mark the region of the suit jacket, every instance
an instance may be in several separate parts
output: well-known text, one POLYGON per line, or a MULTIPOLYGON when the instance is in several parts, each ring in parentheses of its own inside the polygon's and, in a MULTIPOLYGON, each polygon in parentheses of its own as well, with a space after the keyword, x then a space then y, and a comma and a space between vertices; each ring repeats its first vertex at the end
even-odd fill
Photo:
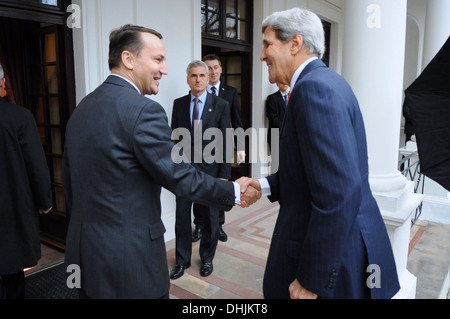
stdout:
POLYGON ((0 274, 6 275, 16 273, 20 270, 36 265, 41 256, 39 221, 38 209, 49 209, 52 205, 52 193, 49 173, 42 145, 32 113, 23 107, 10 104, 0 98, 0 201, 1 205, 0 212, 0 274))
MULTIPOLYGON (((211 163, 206 162, 202 155, 202 163, 195 163, 194 158, 195 154, 194 151, 191 152, 191 163, 198 169, 214 177, 227 179, 231 179, 231 160, 226 158, 227 152, 225 139, 227 132, 227 128, 230 128, 230 110, 229 103, 223 99, 212 94, 208 93, 201 119, 202 129, 202 137, 207 129, 216 128, 222 132, 223 140, 222 146, 220 143, 215 144, 213 141, 202 138, 201 150, 202 154, 206 147, 212 143, 216 147, 211 154, 215 156, 215 152, 222 151, 221 164, 214 161, 211 163), (221 146, 221 150, 216 149, 221 146)), ((194 144, 195 140, 192 128, 190 112, 191 94, 190 94, 175 100, 173 106, 171 126, 172 130, 179 128, 185 128, 191 131, 191 151, 194 150, 194 144)), ((232 155, 232 150, 228 150, 228 155, 232 155)))
MULTIPOLYGON (((242 123, 240 106, 237 89, 233 87, 226 85, 221 82, 219 90, 219 94, 218 96, 226 100, 229 104, 230 108, 231 124, 233 129, 241 128, 245 130, 242 123)), ((239 152, 245 150, 245 143, 238 138, 236 147, 239 152)))
POLYGON ((286 104, 280 91, 271 94, 267 97, 266 104, 266 115, 269 121, 268 144, 271 145, 271 128, 281 128, 282 121, 283 121, 286 110, 286 104))
POLYGON ((368 182, 368 159, 364 124, 357 100, 347 82, 326 66, 319 59, 309 63, 301 74, 291 94, 280 136, 280 165, 278 173, 268 178, 272 194, 270 201, 279 200, 280 209, 273 236, 264 279, 264 293, 267 298, 289 298, 288 286, 296 277, 302 286, 324 298, 391 298, 399 289, 396 267, 386 228, 368 182), (380 270, 381 287, 368 289, 367 280, 370 274, 367 270, 368 265, 378 265, 380 270))
POLYGON ((171 131, 164 109, 156 102, 141 95, 126 81, 111 74, 104 83, 82 101, 72 115, 67 126, 63 170, 67 203, 71 214, 68 232, 65 260, 67 264, 78 264, 81 269, 81 286, 90 298, 159 298, 169 291, 169 277, 164 238, 165 228, 161 219, 161 186, 183 198, 219 209, 230 210, 234 204, 235 197, 232 183, 218 180, 196 170, 192 165, 183 163, 177 164, 170 158, 174 144, 171 140, 171 131))

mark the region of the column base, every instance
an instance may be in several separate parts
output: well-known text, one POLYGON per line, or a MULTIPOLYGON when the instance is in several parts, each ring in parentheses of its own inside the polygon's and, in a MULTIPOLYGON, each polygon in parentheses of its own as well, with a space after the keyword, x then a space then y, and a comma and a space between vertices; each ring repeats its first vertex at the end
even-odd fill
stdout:
POLYGON ((394 298, 402 299, 415 298, 417 278, 407 270, 407 262, 410 238, 411 220, 412 216, 417 208, 423 200, 423 195, 414 193, 414 182, 407 182, 403 189, 390 192, 374 192, 373 194, 378 204, 389 235, 398 273, 401 288, 394 298))
POLYGON ((401 287, 399 291, 392 299, 415 299, 416 294, 417 278, 413 275, 407 270, 405 269, 403 272, 403 274, 399 275, 399 279, 401 287))

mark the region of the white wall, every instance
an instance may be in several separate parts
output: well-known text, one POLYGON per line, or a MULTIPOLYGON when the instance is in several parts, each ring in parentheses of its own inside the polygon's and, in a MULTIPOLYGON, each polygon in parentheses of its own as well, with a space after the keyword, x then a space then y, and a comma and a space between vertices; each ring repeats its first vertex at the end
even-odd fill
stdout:
MULTIPOLYGON (((186 68, 189 62, 195 59, 201 59, 201 0, 166 0, 162 1, 150 0, 74 0, 73 3, 81 7, 82 28, 74 30, 74 45, 76 92, 77 103, 102 83, 110 73, 108 66, 109 36, 111 31, 125 24, 136 24, 154 29, 162 34, 167 56, 168 75, 163 78, 160 85, 160 94, 149 97, 160 103, 166 111, 170 124, 173 100, 187 94, 189 90, 186 80, 186 68)), ((162 210, 162 217, 167 230, 166 241, 174 237, 175 196, 164 189, 161 196, 162 210)))

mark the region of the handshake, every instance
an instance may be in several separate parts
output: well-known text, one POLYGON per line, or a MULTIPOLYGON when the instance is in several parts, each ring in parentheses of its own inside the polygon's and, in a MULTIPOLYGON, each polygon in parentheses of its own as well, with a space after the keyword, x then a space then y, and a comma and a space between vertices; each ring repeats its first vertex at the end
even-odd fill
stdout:
POLYGON ((260 199, 262 194, 261 187, 260 183, 258 181, 251 178, 246 177, 242 177, 234 182, 238 183, 240 185, 241 197, 241 202, 240 206, 243 208, 246 208, 250 206, 260 199))

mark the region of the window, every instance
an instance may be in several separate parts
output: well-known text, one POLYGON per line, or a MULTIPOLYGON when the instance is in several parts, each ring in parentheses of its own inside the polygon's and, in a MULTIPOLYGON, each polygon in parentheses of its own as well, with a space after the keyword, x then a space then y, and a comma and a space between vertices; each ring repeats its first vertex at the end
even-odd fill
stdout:
POLYGON ((203 36, 225 40, 233 42, 247 43, 251 43, 251 32, 250 32, 252 9, 252 0, 202 0, 202 30, 203 36))
POLYGON ((34 3, 37 4, 42 4, 52 6, 58 6, 58 0, 21 0, 21 1, 34 3))

